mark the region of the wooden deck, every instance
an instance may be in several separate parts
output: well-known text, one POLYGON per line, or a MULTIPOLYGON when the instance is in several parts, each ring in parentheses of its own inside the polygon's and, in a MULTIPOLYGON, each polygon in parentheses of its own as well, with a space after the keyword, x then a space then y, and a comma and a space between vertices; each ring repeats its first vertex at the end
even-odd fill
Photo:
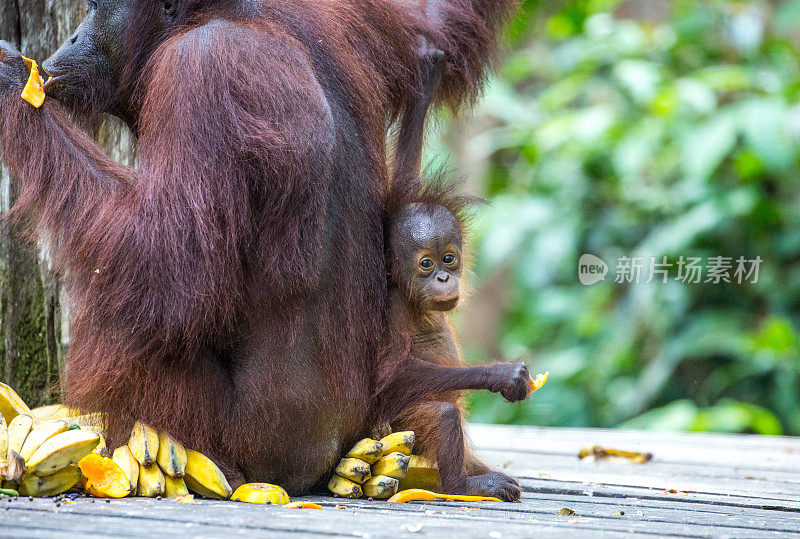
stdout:
POLYGON ((347 501, 324 497, 307 498, 325 506, 325 510, 293 510, 249 504, 201 500, 200 505, 184 505, 171 500, 129 499, 106 502, 83 498, 57 506, 48 499, 0 501, 0 537, 121 536, 279 537, 317 534, 335 537, 483 537, 498 538, 569 535, 575 537, 642 535, 694 537, 800 537, 800 438, 691 434, 667 434, 581 429, 549 429, 472 425, 471 430, 476 447, 490 463, 520 478, 525 490, 522 503, 432 503, 392 504, 376 501, 347 501), (653 460, 644 464, 579 460, 576 455, 582 447, 594 444, 653 453, 653 460), (559 514, 565 507, 575 514, 559 514))

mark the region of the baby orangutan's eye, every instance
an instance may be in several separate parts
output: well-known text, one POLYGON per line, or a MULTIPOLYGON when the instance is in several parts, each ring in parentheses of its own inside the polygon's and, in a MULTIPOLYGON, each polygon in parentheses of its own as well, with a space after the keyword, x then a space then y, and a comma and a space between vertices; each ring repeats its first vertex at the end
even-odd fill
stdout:
POLYGON ((449 254, 445 254, 442 260, 445 264, 449 265, 454 263, 455 261, 455 255, 451 253, 447 253, 449 254))
POLYGON ((430 270, 434 265, 433 261, 429 258, 423 258, 419 263, 420 268, 424 270, 430 270))

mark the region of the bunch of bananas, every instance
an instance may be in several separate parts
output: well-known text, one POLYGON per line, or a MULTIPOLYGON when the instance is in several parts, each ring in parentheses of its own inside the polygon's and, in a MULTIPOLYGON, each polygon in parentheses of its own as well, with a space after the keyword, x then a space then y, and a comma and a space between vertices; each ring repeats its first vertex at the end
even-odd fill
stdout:
POLYGON ((389 498, 399 490, 401 481, 406 477, 412 457, 411 454, 415 440, 415 434, 411 431, 404 431, 390 434, 379 441, 368 438, 359 441, 340 461, 335 469, 335 473, 327 485, 329 489, 334 495, 350 498, 358 498, 364 496, 379 499, 389 498))

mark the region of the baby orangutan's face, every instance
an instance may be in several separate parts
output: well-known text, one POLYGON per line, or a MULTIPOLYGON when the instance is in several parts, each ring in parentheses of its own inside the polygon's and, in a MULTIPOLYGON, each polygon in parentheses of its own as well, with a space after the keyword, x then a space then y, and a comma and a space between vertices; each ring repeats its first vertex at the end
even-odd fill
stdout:
POLYGON ((455 307, 460 297, 460 279, 462 268, 462 235, 460 226, 456 218, 444 207, 424 204, 410 204, 400 211, 391 229, 391 247, 393 272, 405 297, 409 298, 416 307, 424 311, 449 311, 455 307))

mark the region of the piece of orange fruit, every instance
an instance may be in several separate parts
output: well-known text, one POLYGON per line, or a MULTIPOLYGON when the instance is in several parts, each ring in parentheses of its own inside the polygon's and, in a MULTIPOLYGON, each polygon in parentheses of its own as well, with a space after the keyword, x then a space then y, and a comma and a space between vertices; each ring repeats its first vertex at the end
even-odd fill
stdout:
POLYGON ((93 453, 82 458, 78 464, 85 482, 85 491, 94 496, 104 498, 121 498, 129 495, 131 490, 129 479, 120 466, 110 458, 93 453))
POLYGON ((29 78, 21 94, 22 99, 28 102, 36 108, 40 108, 45 99, 44 84, 44 80, 40 75, 36 61, 23 56, 22 58, 30 72, 29 78))

